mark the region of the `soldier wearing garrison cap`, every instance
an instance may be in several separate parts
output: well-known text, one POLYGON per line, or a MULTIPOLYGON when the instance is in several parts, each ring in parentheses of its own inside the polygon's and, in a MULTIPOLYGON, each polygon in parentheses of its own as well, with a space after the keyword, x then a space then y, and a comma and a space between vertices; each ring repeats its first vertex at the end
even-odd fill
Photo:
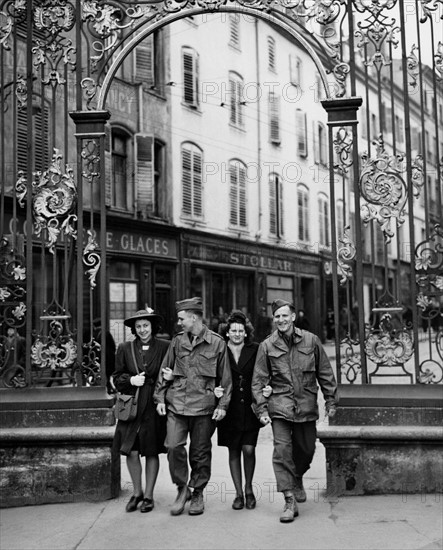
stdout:
POLYGON ((273 463, 278 491, 284 493, 285 505, 279 520, 283 523, 292 522, 298 514, 297 502, 304 502, 306 497, 302 477, 309 468, 315 451, 316 437, 316 422, 319 417, 317 394, 319 385, 325 399, 326 413, 332 417, 335 413, 338 400, 336 380, 328 358, 318 337, 310 332, 300 329, 294 325, 296 316, 294 303, 278 298, 271 305, 276 330, 260 344, 254 369, 252 389, 255 413, 262 423, 272 425, 274 446, 273 463), (262 390, 267 385, 272 387, 272 394, 265 398, 262 390))
POLYGON ((230 401, 232 390, 232 378, 224 339, 202 323, 203 306, 201 297, 193 297, 175 302, 178 321, 182 331, 173 338, 163 362, 156 386, 154 399, 157 404, 157 412, 162 416, 167 415, 167 434, 165 444, 167 449, 169 466, 172 481, 177 485, 178 491, 177 497, 171 508, 171 515, 178 515, 182 513, 187 501, 191 500, 189 515, 198 515, 204 513, 203 491, 209 481, 211 473, 212 444, 211 439, 215 429, 216 422, 224 418, 230 401), (224 391, 220 398, 216 397, 214 390, 221 387, 224 391), (186 446, 188 435, 190 436, 189 455, 189 467, 186 446))

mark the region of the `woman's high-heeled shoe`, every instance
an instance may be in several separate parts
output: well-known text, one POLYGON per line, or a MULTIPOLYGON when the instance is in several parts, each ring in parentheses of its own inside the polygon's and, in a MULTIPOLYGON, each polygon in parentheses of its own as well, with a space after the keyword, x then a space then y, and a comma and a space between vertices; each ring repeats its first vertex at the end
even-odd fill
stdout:
POLYGON ((130 499, 126 506, 126 512, 132 512, 136 510, 138 505, 143 499, 143 494, 137 496, 133 495, 130 499))

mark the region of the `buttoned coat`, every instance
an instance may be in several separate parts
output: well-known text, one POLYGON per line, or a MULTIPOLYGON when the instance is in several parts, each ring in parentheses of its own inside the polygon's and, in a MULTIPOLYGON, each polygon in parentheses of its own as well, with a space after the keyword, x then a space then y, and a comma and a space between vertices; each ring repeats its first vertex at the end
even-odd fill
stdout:
POLYGON ((280 418, 295 422, 316 421, 319 417, 317 398, 319 385, 325 399, 326 409, 338 402, 337 384, 328 358, 318 337, 310 332, 294 327, 291 346, 287 344, 277 330, 260 344, 255 365, 252 384, 252 389, 255 412, 258 418, 267 415, 271 418, 280 418), (262 388, 269 384, 273 391, 269 398, 263 397, 262 388))
POLYGON ((262 425, 255 415, 252 409, 252 391, 251 386, 253 373, 258 347, 258 343, 252 342, 244 345, 242 349, 237 364, 228 344, 227 351, 231 368, 233 389, 231 399, 226 416, 217 426, 219 445, 225 445, 229 446, 230 441, 234 433, 260 429, 262 425))
POLYGON ((148 352, 143 356, 142 347, 138 337, 132 342, 124 342, 118 346, 116 357, 116 369, 114 375, 114 383, 118 391, 127 394, 135 395, 137 388, 130 383, 130 378, 138 373, 134 362, 132 348, 134 344, 135 356, 139 372, 145 372, 145 383, 140 388, 138 402, 137 416, 135 420, 126 422, 118 421, 114 439, 114 446, 121 454, 128 455, 133 447, 137 434, 139 438, 140 452, 141 456, 153 456, 165 452, 164 443, 166 432, 166 422, 164 417, 160 417, 156 411, 153 395, 156 382, 162 361, 168 349, 169 342, 153 337, 150 341, 148 352))
POLYGON ((156 403, 165 403, 169 411, 179 415, 192 416, 208 415, 213 413, 216 408, 227 410, 231 398, 232 388, 232 377, 227 355, 226 344, 223 338, 204 325, 202 330, 192 344, 189 339, 188 333, 181 332, 173 338, 162 364, 162 368, 169 367, 173 372, 173 382, 165 381, 160 370, 154 397, 156 403), (224 388, 224 395, 219 399, 215 398, 214 390, 219 384, 224 388))

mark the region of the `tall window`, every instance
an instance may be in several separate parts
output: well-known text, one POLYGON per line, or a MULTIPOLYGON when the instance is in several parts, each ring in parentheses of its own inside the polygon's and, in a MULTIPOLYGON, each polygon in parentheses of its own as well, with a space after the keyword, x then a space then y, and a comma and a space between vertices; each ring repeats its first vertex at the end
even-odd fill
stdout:
POLYGON ((305 157, 307 156, 307 128, 306 113, 297 108, 296 113, 296 122, 297 144, 297 151, 300 156, 305 157))
POLYGON ((269 92, 269 117, 270 139, 272 144, 279 145, 281 141, 280 130, 280 98, 275 92, 269 92))
POLYGON ((159 92, 163 92, 164 73, 163 50, 163 32, 159 30, 153 33, 143 40, 139 46, 135 49, 135 77, 137 82, 141 82, 145 88, 155 90, 159 92))
POLYGON ((229 16, 229 21, 230 29, 229 27, 230 36, 229 45, 236 48, 240 48, 240 14, 236 13, 231 13, 229 16))
POLYGON ((270 174, 269 181, 270 225, 270 234, 278 237, 282 237, 284 233, 283 214, 283 186, 281 177, 277 174, 270 174))
POLYGON ((199 103, 198 98, 198 85, 199 81, 198 76, 198 55, 196 51, 191 48, 186 47, 182 49, 183 88, 183 102, 190 107, 197 108, 199 103))
POLYGON ((274 38, 270 36, 269 35, 267 39, 268 53, 268 67, 271 71, 275 71, 276 69, 276 46, 274 38))
POLYGON ((131 155, 131 146, 130 135, 122 129, 112 129, 110 146, 111 160, 110 189, 110 203, 112 207, 128 211, 133 209, 134 203, 134 192, 132 175, 128 173, 128 166, 131 155))
POLYGON ((230 225, 237 226, 243 228, 247 228, 247 208, 246 169, 245 165, 239 161, 234 160, 230 162, 229 170, 230 178, 230 225))
POLYGON ((158 217, 165 214, 164 196, 165 180, 165 164, 164 143, 157 139, 152 135, 140 134, 136 134, 135 139, 135 156, 136 162, 135 167, 137 194, 137 211, 141 217, 154 216, 158 217))
POLYGON ((314 126, 314 156, 316 162, 325 166, 327 165, 327 148, 326 129, 323 123, 317 122, 314 126))
POLYGON ((325 247, 330 246, 329 229, 329 205, 327 197, 324 195, 320 195, 318 199, 319 218, 320 236, 319 234, 320 245, 325 247))
POLYGON ((291 83, 295 86, 300 86, 301 88, 302 82, 302 61, 298 56, 294 54, 289 54, 290 74, 290 79, 291 83))
POLYGON ((235 73, 231 72, 229 76, 230 90, 230 123, 238 127, 243 127, 244 123, 243 108, 243 80, 240 76, 235 73))
POLYGON ((298 203, 298 237, 299 241, 304 242, 309 242, 309 200, 308 189, 304 186, 299 186, 297 193, 298 203))
POLYGON ((203 214, 202 195, 202 150, 192 143, 184 143, 182 146, 182 208, 183 214, 187 216, 201 218, 203 214))

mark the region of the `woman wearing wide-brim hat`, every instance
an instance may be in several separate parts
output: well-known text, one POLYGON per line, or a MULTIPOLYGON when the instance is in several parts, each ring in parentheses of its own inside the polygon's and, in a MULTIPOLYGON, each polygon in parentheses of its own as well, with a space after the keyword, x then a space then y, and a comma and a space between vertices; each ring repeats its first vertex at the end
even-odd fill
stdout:
POLYGON ((124 320, 125 326, 129 327, 135 336, 134 340, 122 343, 118 347, 116 355, 116 369, 114 375, 114 383, 118 391, 125 394, 134 394, 140 387, 137 416, 133 421, 118 421, 114 439, 114 449, 127 457, 127 466, 133 485, 133 493, 125 508, 127 512, 135 511, 141 501, 141 512, 150 512, 154 507, 153 493, 159 470, 159 454, 167 452, 164 446, 166 431, 165 418, 158 415, 153 400, 153 394, 158 373, 164 356, 170 343, 155 336, 161 330, 162 317, 149 308, 138 312, 124 320), (145 491, 142 486, 142 469, 141 456, 145 456, 145 491))

